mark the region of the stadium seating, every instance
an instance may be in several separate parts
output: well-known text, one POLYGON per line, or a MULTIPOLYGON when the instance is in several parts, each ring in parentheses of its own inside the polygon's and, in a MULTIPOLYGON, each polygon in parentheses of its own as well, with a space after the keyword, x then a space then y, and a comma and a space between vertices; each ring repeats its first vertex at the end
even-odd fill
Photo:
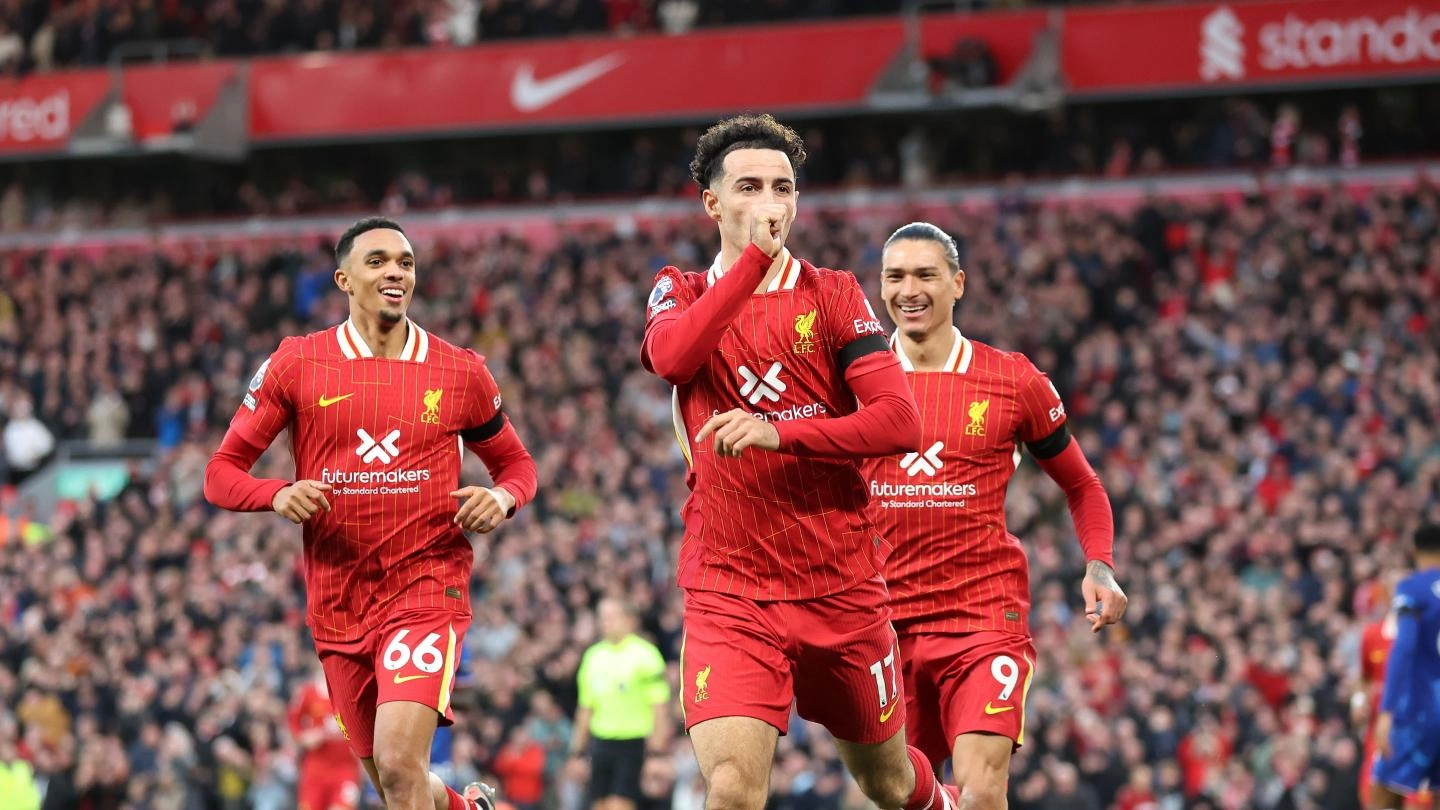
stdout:
MULTIPOLYGON (((1031 551, 1039 667, 1011 789, 1014 808, 1140 807, 1148 794, 1164 807, 1292 807, 1302 794, 1326 807, 1352 807, 1359 754, 1345 706, 1377 574, 1403 563, 1402 541, 1421 518, 1440 519, 1440 191, 1426 183, 1411 191, 1278 193, 1234 204, 1156 201, 1124 216, 1082 205, 1041 208, 1016 197, 1000 208, 939 221, 959 238, 969 280, 959 322, 968 335, 1029 354, 1052 375, 1116 507, 1118 570, 1133 599, 1125 626, 1094 639, 1078 618, 1080 561, 1061 493, 1026 463, 1011 490, 1010 525, 1031 551)), ((0 758, 27 757, 62 807, 148 795, 151 806, 288 807, 297 753, 284 724, 284 702, 314 666, 303 624, 297 531, 277 517, 218 513, 200 500, 200 473, 255 367, 283 336, 339 322, 345 302, 329 288, 330 259, 310 242, 303 247, 180 247, 15 253, 0 259, 0 405, 11 424, 33 409, 55 437, 160 436, 165 451, 109 502, 70 502, 47 524, 7 490, 0 534, 0 758)), ((591 607, 599 594, 617 591, 641 602, 644 625, 672 662, 677 652, 681 600, 672 586, 684 465, 669 429, 669 392, 637 366, 646 290, 662 256, 700 265, 716 248, 708 231, 664 228, 631 235, 576 231, 547 251, 515 237, 472 243, 423 241, 416 318, 437 334, 485 353, 540 470, 540 497, 513 525, 477 541, 474 624, 468 636, 451 770, 458 780, 488 768, 511 728, 526 724, 548 751, 549 802, 573 810, 580 796, 561 772, 579 654, 596 633, 591 607)), ((860 807, 824 735, 803 726, 783 741, 772 786, 776 808, 860 807)), ((873 294, 881 228, 830 217, 797 235, 797 251, 857 272, 873 294)), ((672 761, 652 761, 645 780, 654 807, 698 808, 694 762, 680 736, 672 761)), ((281 442, 260 464, 277 477, 289 470, 281 442)))

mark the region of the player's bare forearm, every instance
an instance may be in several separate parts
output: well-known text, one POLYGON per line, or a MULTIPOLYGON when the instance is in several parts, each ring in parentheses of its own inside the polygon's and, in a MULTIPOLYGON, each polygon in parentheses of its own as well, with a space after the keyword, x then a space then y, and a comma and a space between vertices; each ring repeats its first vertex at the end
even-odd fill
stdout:
POLYGON ((743 310, 751 295, 769 269, 772 259, 752 244, 741 255, 734 266, 683 311, 665 313, 653 319, 647 327, 642 344, 642 363, 647 369, 674 385, 688 382, 717 348, 725 330, 743 310))

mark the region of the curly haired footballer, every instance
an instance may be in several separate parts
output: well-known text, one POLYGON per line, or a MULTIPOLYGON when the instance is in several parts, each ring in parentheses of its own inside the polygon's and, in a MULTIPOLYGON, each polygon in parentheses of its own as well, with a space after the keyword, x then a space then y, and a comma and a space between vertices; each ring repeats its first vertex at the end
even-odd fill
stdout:
POLYGON ((783 152, 788 156, 793 171, 798 174, 807 157, 803 141, 793 129, 777 121, 772 115, 767 113, 758 115, 746 114, 723 120, 713 125, 698 139, 695 156, 689 167, 692 178, 702 189, 710 187, 723 172, 724 158, 737 149, 769 149, 783 152))

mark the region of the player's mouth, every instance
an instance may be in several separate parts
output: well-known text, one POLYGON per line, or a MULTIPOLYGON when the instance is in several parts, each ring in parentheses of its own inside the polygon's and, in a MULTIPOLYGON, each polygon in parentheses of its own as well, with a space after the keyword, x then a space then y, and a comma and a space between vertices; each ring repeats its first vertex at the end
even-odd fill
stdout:
POLYGON ((380 288, 380 295, 388 302, 395 304, 399 304, 403 302, 405 295, 405 291, 402 286, 394 285, 380 288))
POLYGON ((901 304, 897 302, 896 309, 900 314, 902 320, 911 323, 922 321, 927 318, 930 310, 930 306, 927 302, 901 304))

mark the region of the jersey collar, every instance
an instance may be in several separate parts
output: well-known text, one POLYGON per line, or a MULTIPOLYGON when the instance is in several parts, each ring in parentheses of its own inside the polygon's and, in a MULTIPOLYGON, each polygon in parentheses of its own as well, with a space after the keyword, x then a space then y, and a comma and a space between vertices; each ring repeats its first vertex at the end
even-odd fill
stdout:
MULTIPOLYGON (((965 374, 969 369, 973 355, 973 345, 968 339, 964 337, 958 328, 952 325, 952 331, 955 339, 950 353, 941 370, 950 373, 965 374)), ((913 364, 906 354, 902 345, 898 339, 899 334, 898 329, 890 338, 890 343, 900 362, 904 371, 911 372, 915 371, 913 364)))
MULTIPOLYGON (((337 340, 342 354, 348 359, 374 358, 374 354, 351 319, 347 319, 336 328, 337 340)), ((428 356, 429 340, 428 334, 411 320, 407 318, 407 339, 398 360, 424 363, 428 356)))
MULTIPOLYGON (((787 248, 782 248, 781 254, 774 260, 783 264, 783 268, 771 281, 765 292, 776 292, 782 290, 793 290, 800 274, 801 266, 799 260, 795 259, 787 248)), ((717 254, 707 274, 707 286, 713 286, 725 273, 727 269, 722 266, 721 255, 717 254)))

